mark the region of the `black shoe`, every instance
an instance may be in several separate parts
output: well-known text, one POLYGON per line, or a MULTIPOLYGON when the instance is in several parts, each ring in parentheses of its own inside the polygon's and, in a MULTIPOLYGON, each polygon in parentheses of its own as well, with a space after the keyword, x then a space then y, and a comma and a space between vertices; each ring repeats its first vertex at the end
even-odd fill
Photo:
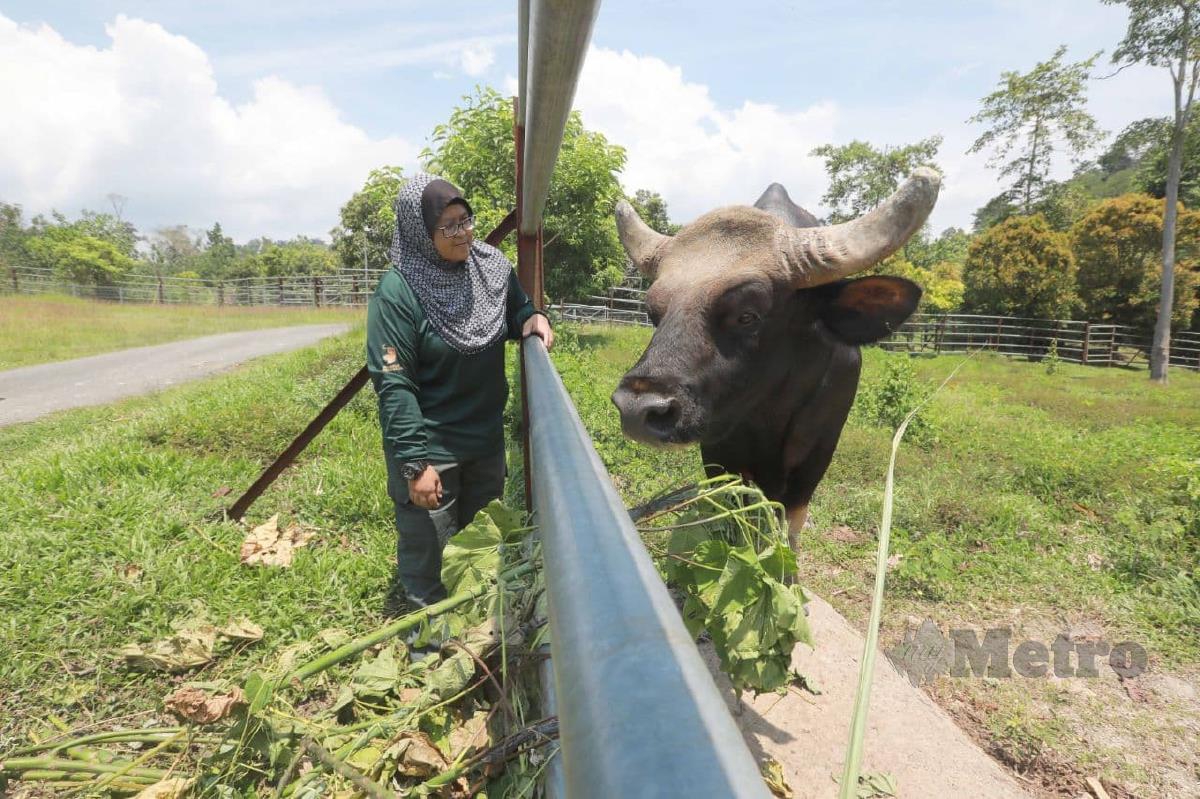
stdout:
POLYGON ((397 582, 390 586, 385 596, 383 603, 382 615, 386 618, 398 618, 414 612, 420 609, 424 603, 418 604, 407 594, 402 585, 397 582))

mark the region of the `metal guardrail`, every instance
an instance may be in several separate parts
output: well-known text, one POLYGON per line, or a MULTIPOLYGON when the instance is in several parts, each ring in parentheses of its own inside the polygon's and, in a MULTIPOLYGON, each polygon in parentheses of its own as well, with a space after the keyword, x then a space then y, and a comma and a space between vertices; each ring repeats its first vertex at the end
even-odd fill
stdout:
POLYGON ((570 797, 769 797, 753 759, 611 481, 539 338, 528 338, 522 346, 527 363, 534 507, 542 538, 555 676, 566 794, 570 797))
POLYGON ((523 196, 518 199, 521 210, 520 234, 534 234, 540 227, 551 180, 594 21, 599 10, 599 0, 529 0, 528 13, 519 15, 519 23, 527 27, 520 31, 519 40, 528 47, 524 68, 523 93, 520 97, 520 108, 526 133, 523 156, 523 196))

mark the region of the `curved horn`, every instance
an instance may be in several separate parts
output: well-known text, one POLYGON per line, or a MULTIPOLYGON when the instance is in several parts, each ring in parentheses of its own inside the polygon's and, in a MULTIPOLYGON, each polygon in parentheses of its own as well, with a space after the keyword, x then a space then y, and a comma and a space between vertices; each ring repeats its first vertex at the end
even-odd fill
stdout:
POLYGON ((923 167, 916 170, 897 191, 879 206, 860 218, 841 224, 817 228, 786 228, 783 250, 796 287, 808 287, 832 282, 875 265, 899 249, 921 227, 935 204, 940 184, 940 176, 932 169, 923 167))
POLYGON ((649 227, 627 201, 622 200, 617 203, 615 211, 617 230, 624 249, 642 274, 649 279, 653 279, 657 271, 663 245, 670 241, 672 237, 661 234, 649 227))

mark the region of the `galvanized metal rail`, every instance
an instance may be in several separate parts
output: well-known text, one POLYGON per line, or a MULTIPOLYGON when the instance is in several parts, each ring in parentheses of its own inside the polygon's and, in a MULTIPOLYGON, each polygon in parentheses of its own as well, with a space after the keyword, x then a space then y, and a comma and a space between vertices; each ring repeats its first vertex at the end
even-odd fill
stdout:
MULTIPOLYGON (((753 759, 590 440, 539 338, 529 338, 522 343, 522 380, 527 430, 526 467, 542 543, 551 635, 552 666, 545 682, 557 706, 561 759, 550 762, 546 792, 576 799, 623 797, 765 797, 769 795, 753 759)), ((551 178, 599 4, 598 0, 518 0, 520 93, 516 113, 519 256, 518 272, 527 291, 542 308, 541 222, 551 178)))
POLYGON ((540 339, 530 337, 522 343, 528 371, 534 507, 543 547, 564 778, 567 797, 763 797, 770 796, 751 755, 589 438, 540 339))

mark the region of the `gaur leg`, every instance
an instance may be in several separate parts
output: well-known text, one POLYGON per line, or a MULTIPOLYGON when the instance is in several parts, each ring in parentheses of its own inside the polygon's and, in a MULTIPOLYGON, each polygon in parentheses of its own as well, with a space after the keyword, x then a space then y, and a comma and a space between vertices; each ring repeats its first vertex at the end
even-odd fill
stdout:
POLYGON ((809 504, 805 503, 788 509, 786 513, 788 528, 788 543, 793 552, 799 553, 799 539, 802 529, 807 521, 809 504))

